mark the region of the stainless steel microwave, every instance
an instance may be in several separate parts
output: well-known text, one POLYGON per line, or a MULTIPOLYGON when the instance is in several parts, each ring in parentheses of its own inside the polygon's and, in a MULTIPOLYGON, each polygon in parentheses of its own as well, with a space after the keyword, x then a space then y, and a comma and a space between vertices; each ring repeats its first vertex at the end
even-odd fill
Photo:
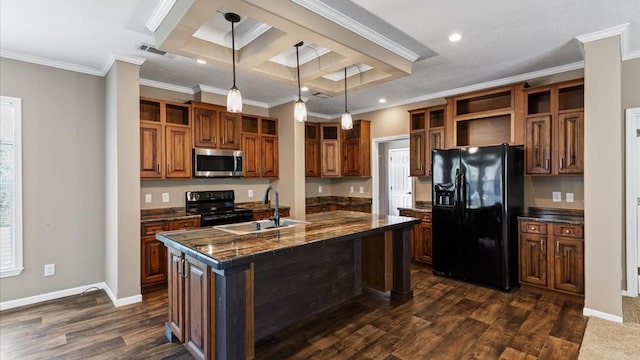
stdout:
POLYGON ((193 177, 238 177, 243 175, 243 155, 242 151, 230 150, 223 150, 203 148, 195 148, 193 151, 193 177))

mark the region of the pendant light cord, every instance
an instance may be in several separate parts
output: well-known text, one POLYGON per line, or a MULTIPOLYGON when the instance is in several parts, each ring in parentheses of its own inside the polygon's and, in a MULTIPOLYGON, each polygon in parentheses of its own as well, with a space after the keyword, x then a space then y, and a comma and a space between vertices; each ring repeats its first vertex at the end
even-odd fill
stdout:
POLYGON ((235 43, 234 26, 234 22, 232 21, 232 58, 233 78, 233 87, 236 87, 236 82, 235 63, 235 43))
POLYGON ((345 98, 345 114, 347 111, 347 69, 345 66, 344 71, 344 80, 345 98))
POLYGON ((299 98, 298 100, 301 100, 301 89, 300 84, 301 86, 300 77, 300 73, 299 54, 299 46, 303 46, 303 42, 302 42, 295 44, 296 49, 297 69, 298 88, 299 98))

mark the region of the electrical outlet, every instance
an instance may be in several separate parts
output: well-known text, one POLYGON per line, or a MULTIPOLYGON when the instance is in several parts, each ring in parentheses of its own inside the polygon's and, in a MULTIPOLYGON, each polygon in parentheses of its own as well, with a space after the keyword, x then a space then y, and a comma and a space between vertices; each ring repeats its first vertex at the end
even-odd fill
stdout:
POLYGON ((552 201, 555 202, 561 202, 562 200, 561 192, 552 192, 552 201))
POLYGON ((318 186, 318 193, 322 193, 323 191, 323 190, 322 186, 318 186))
POLYGON ((352 186, 350 186, 350 193, 353 193, 354 191, 354 187, 352 186))
POLYGON ((169 198, 170 200, 169 195, 169 193, 162 193, 162 202, 166 202, 165 203, 170 201, 169 198))
POLYGON ((566 193, 566 202, 571 203, 575 202, 574 201, 574 193, 566 193))
POLYGON ((361 186, 359 188, 359 193, 362 194, 364 193, 364 188, 365 187, 361 186))
POLYGON ((44 276, 51 276, 55 275, 55 264, 45 264, 44 267, 44 276))
POLYGON ((253 189, 249 189, 248 192, 248 197, 251 198, 253 197, 253 189))
POLYGON ((145 194, 145 203, 151 203, 152 201, 152 195, 150 194, 145 194))

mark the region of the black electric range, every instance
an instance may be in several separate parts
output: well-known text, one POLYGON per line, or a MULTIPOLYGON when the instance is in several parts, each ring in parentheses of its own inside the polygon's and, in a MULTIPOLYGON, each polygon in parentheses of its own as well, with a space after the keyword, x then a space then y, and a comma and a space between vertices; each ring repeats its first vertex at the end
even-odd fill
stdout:
POLYGON ((215 190, 213 191, 192 191, 186 192, 186 212, 192 214, 199 214, 201 217, 201 226, 211 226, 249 221, 253 220, 253 212, 249 209, 235 208, 235 195, 233 190, 215 190))

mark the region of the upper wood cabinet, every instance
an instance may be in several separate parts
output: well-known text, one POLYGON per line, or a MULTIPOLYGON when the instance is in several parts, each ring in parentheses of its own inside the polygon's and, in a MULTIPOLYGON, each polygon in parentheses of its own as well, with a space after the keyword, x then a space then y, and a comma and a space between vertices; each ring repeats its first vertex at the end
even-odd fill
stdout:
POLYGON ((321 177, 340 177, 342 174, 341 159, 341 139, 342 135, 339 123, 323 123, 320 125, 321 135, 321 177))
POLYGON ((486 146, 507 143, 513 145, 524 144, 524 125, 522 114, 524 106, 521 94, 525 83, 521 83, 508 86, 475 92, 454 97, 448 99, 448 107, 451 111, 447 119, 447 138, 445 142, 446 147, 486 146))
POLYGON ((342 144, 343 176, 352 176, 367 177, 371 176, 371 157, 370 140, 371 136, 370 125, 370 121, 364 120, 355 121, 352 129, 348 130, 342 130, 342 144))
POLYGON ((205 103, 195 102, 191 102, 193 118, 192 122, 194 145, 196 147, 214 148, 236 150, 240 150, 240 114, 226 112, 223 107, 205 103))
POLYGON ((189 104, 182 104, 153 99, 140 98, 140 177, 144 179, 185 178, 191 178, 191 156, 192 140, 190 123, 191 113, 191 108, 189 104))
POLYGON ((243 152, 243 177, 278 177, 279 173, 279 165, 278 156, 279 152, 278 143, 277 119, 243 114, 241 120, 241 148, 243 152))
POLYGON ((446 116, 446 105, 442 105, 423 109, 414 110, 410 111, 410 132, 409 136, 410 146, 410 176, 431 176, 431 153, 433 149, 444 149, 444 143, 446 116))
POLYGON ((307 122, 305 125, 305 177, 316 177, 320 176, 320 126, 316 123, 307 122))
POLYGON ((525 157, 526 174, 534 175, 583 174, 584 165, 584 91, 583 80, 581 79, 525 90, 526 103, 525 118, 526 116, 525 157))

